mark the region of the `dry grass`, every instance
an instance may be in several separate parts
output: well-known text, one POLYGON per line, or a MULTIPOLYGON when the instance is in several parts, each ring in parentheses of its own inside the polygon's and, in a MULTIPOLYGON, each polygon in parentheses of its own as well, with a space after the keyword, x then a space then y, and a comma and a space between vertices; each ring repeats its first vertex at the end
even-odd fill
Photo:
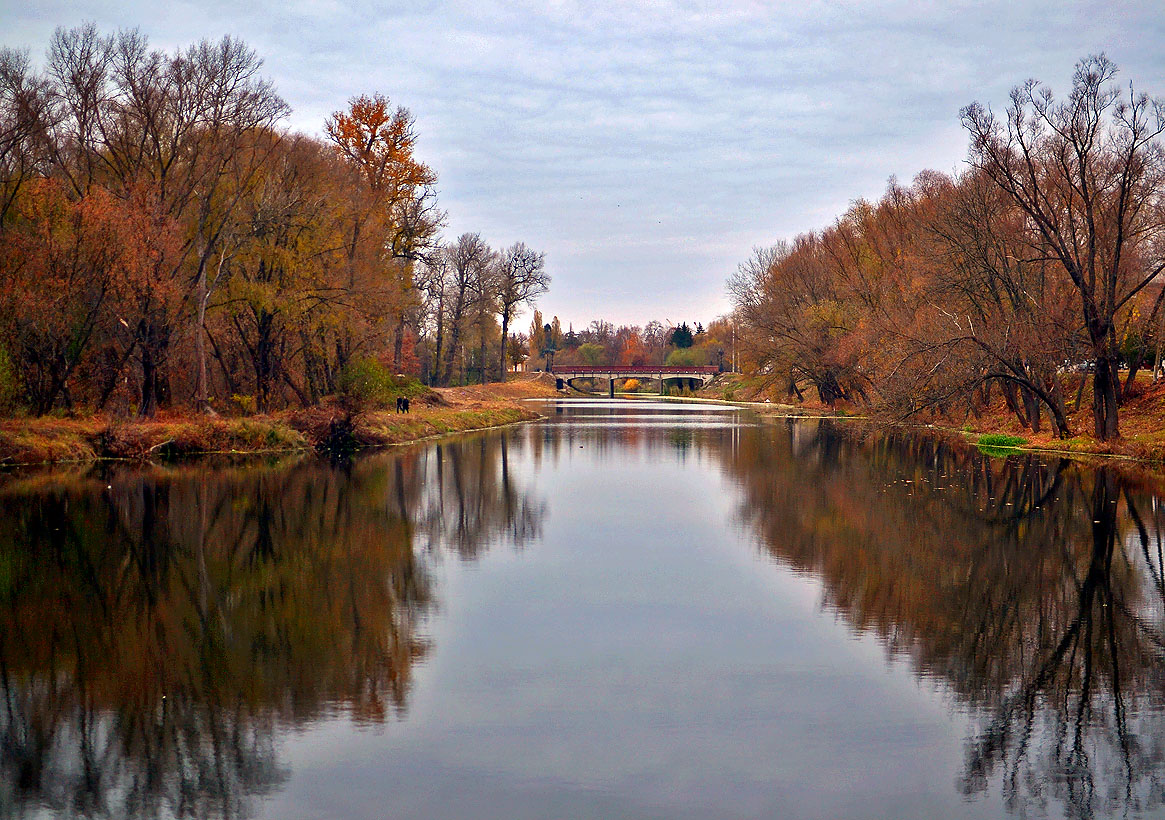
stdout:
POLYGON ((384 413, 369 414, 358 418, 356 425, 356 437, 362 446, 379 446, 404 443, 452 433, 482 429, 531 420, 540 417, 530 409, 504 403, 491 403, 472 408, 441 408, 403 415, 384 413))
MULTIPOLYGON (((1139 459, 1156 468, 1165 467, 1165 382, 1153 384, 1150 373, 1142 372, 1132 386, 1120 411, 1121 438, 1113 441, 1099 441, 1091 433, 1093 427, 1090 382, 1086 382, 1079 408, 1074 410, 1077 382, 1067 391, 1068 421, 1073 437, 1063 440, 1056 437, 1045 412, 1041 431, 1037 434, 1022 426, 1013 413, 1008 410, 998 391, 994 391, 995 401, 980 415, 936 416, 914 419, 919 424, 933 423, 934 429, 976 439, 982 435, 999 435, 1025 438, 1027 442, 1023 449, 1083 455, 1116 456, 1139 459)), ((735 374, 722 374, 698 395, 730 401, 757 401, 766 397, 760 381, 735 374)), ((790 408, 773 404, 774 412, 807 414, 852 415, 866 411, 860 407, 842 405, 828 406, 814 400, 815 394, 810 391, 805 394, 809 400, 790 408)), ((873 421, 891 423, 898 421, 889 417, 875 417, 873 421)))
POLYGON ((211 453, 257 453, 304 450, 321 445, 337 422, 350 421, 351 444, 361 448, 403 443, 445 434, 486 428, 538 418, 538 413, 514 400, 557 395, 550 376, 539 374, 502 384, 434 390, 414 399, 409 415, 382 410, 352 413, 335 403, 264 416, 217 418, 169 413, 152 420, 117 420, 104 417, 15 419, 0 420, 0 463, 9 465, 92 460, 106 458, 145 460, 211 453))
POLYGON ((516 400, 532 398, 548 398, 560 395, 555 388, 555 378, 549 373, 531 373, 514 375, 504 383, 492 383, 484 385, 470 385, 462 387, 439 388, 435 391, 447 402, 454 405, 478 402, 493 402, 501 400, 516 400))
POLYGON ((1102 442, 1092 435, 1093 424, 1090 387, 1086 384, 1079 408, 1075 410, 1075 389, 1069 393, 1067 420, 1072 436, 1066 440, 1056 437, 1045 413, 1039 434, 1024 427, 998 396, 989 408, 978 417, 935 419, 935 423, 959 424, 964 432, 978 434, 997 434, 1025 437, 1029 444, 1024 448, 1086 455, 1113 455, 1142 459, 1159 465, 1165 463, 1165 383, 1153 384, 1149 374, 1143 372, 1132 386, 1120 411, 1121 438, 1102 442))
POLYGON ((93 460, 99 458, 141 459, 216 452, 262 452, 302 449, 308 446, 307 440, 283 419, 271 417, 227 418, 186 417, 169 415, 158 419, 145 421, 114 420, 98 416, 78 419, 26 419, 0 421, 0 462, 11 464, 93 460))

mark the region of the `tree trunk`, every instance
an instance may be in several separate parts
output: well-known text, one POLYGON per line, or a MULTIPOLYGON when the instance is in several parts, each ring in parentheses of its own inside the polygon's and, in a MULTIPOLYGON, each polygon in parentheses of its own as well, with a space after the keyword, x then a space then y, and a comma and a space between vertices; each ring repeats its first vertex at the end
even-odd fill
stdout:
POLYGON ((1052 399, 1050 407, 1050 413, 1054 430, 1058 438, 1065 439, 1069 437, 1070 433, 1066 420, 1064 409, 1064 402, 1060 379, 1054 371, 1047 381, 1050 385, 1049 393, 1052 399))
POLYGON ((487 343, 485 329, 485 320, 483 315, 479 322, 479 357, 480 383, 484 385, 488 382, 486 357, 487 349, 487 343))
POLYGON ((1021 389, 1021 394, 1026 414, 1029 421, 1031 430, 1035 433, 1039 433, 1041 426, 1041 412, 1039 403, 1034 393, 1026 389, 1021 389))
MULTIPOLYGON (((1153 369, 1153 381, 1155 382, 1159 379, 1163 372, 1162 362, 1163 350, 1163 345, 1165 345, 1165 313, 1163 312, 1161 325, 1158 329, 1157 333, 1154 356, 1153 369)), ((1165 289, 1162 294, 1165 295, 1165 289)))
POLYGON ((1021 424, 1025 428, 1029 427, 1029 422, 1025 412, 1018 399, 1018 389, 1015 383, 1007 379, 1003 379, 1000 386, 1007 407, 1014 413, 1021 424))
POLYGON ((1119 368, 1120 361, 1119 348, 1116 339, 1115 330, 1111 327, 1108 333, 1108 349, 1110 352, 1110 361, 1111 379, 1116 396, 1118 404, 1123 403, 1123 391, 1120 379, 1119 368))
POLYGON ((1079 411, 1082 400, 1083 393, 1088 380, 1086 375, 1081 375, 1074 403, 1074 408, 1073 412, 1079 411))
POLYGON ((156 363, 152 344, 147 341, 142 346, 142 373, 141 398, 138 415, 142 418, 152 418, 156 413, 157 406, 156 401, 157 379, 156 363))
POLYGON ((136 347, 136 341, 130 343, 125 351, 118 360, 116 366, 111 369, 107 378, 102 387, 97 406, 99 411, 104 409, 116 388, 118 379, 119 379, 126 363, 136 347))
POLYGON ((1129 364, 1129 372, 1122 391, 1122 396, 1126 395, 1131 385, 1135 382, 1135 378, 1140 368, 1140 358, 1134 358, 1129 364))
POLYGON ((206 335, 211 344, 215 356, 218 363, 228 391, 231 396, 240 393, 235 379, 221 350, 212 334, 208 332, 206 335))
POLYGON ((499 380, 504 383, 507 377, 507 351, 508 335, 509 317, 503 312, 502 316, 500 357, 499 380))
POLYGON ((830 371, 826 371, 816 382, 816 386, 818 390, 819 398, 826 404, 831 405, 840 399, 846 398, 845 392, 841 387, 834 372, 830 371))
POLYGON ((447 387, 452 379, 453 369, 453 360, 459 345, 460 339, 460 322, 452 323, 450 343, 446 353, 446 362, 445 364, 442 384, 447 387))
POLYGON ((153 321, 144 317, 138 324, 138 341, 141 351, 142 374, 141 401, 139 408, 139 417, 152 419, 159 407, 169 404, 169 385, 164 371, 165 355, 169 340, 168 330, 161 328, 153 321))
POLYGON ((403 349, 403 340, 405 328, 405 321, 403 312, 398 321, 394 334, 393 361, 394 373, 400 373, 403 349))
POLYGON ((443 295, 438 298, 436 331, 435 334, 435 345, 433 361, 433 370, 430 381, 434 384, 441 384, 442 368, 442 348, 444 332, 444 319, 443 304, 444 300, 443 295))
POLYGON ((1094 394, 1093 398, 1094 434, 1097 439, 1105 441, 1119 437, 1118 399, 1118 388, 1113 376, 1116 360, 1106 348, 1096 351, 1093 379, 1094 394))
POLYGON ((274 316, 264 311, 257 317, 257 336, 254 348, 253 364, 255 375, 256 391, 255 395, 257 412, 265 412, 270 409, 270 398, 272 370, 272 351, 273 347, 272 332, 274 316))
POLYGON ((208 396, 208 381, 205 338, 206 334, 205 320, 207 303, 209 296, 207 288, 205 264, 201 264, 199 268, 197 291, 197 317, 195 333, 195 342, 197 365, 196 403, 200 412, 206 412, 211 411, 208 396))

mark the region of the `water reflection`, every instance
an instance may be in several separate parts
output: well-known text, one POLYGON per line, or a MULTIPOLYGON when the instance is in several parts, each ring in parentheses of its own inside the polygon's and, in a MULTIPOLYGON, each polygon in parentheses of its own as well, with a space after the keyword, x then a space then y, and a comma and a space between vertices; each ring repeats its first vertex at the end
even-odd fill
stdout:
POLYGON ((281 733, 325 716, 346 715, 356 723, 377 725, 404 711, 414 666, 430 649, 419 627, 435 596, 427 563, 442 544, 469 560, 500 541, 522 546, 539 533, 544 506, 508 468, 513 436, 484 436, 340 465, 314 461, 260 468, 220 469, 203 466, 142 470, 101 470, 14 478, 0 490, 0 689, 0 815, 16 817, 39 811, 94 817, 235 817, 249 814, 255 798, 280 787, 289 775, 276 753, 281 733))
POLYGON ((973 450, 894 436, 861 438, 841 436, 826 426, 789 425, 766 446, 740 446, 720 451, 742 494, 740 513, 775 559, 822 580, 828 604, 859 630, 877 633, 892 653, 907 656, 917 674, 939 682, 970 714, 974 725, 957 785, 968 796, 998 786, 1008 808, 1022 815, 1050 811, 1078 818, 1149 811, 1162 807, 1165 752, 1165 586, 1162 582, 1161 504, 1154 493, 1108 468, 1092 469, 1064 461, 1046 464, 1031 456, 995 460, 973 450))
MULTIPOLYGON (((860 635, 872 635, 956 716, 964 755, 940 790, 966 816, 988 816, 991 794, 1015 814, 1090 817, 1160 813, 1165 806, 1165 519, 1158 486, 1109 470, 1023 456, 991 458, 971 449, 895 435, 865 434, 814 422, 765 422, 707 408, 578 402, 557 406, 548 423, 334 464, 312 460, 266 466, 96 470, 11 477, 0 489, 0 816, 237 817, 253 814, 261 796, 286 789, 293 774, 281 747, 327 717, 369 727, 408 717, 416 667, 434 651, 425 626, 441 595, 434 568, 447 557, 472 562, 502 544, 525 550, 523 566, 556 546, 543 533, 551 510, 577 523, 565 542, 593 529, 610 542, 626 527, 637 536, 609 551, 563 548, 522 588, 529 597, 578 597, 575 608, 532 607, 531 613, 575 613, 574 631, 594 639, 604 632, 655 636, 653 661, 640 669, 606 646, 575 690, 557 677, 582 647, 547 643, 517 654, 525 666, 510 670, 492 656, 451 679, 466 688, 485 669, 510 688, 470 687, 492 712, 480 737, 447 718, 454 746, 477 741, 500 758, 517 749, 583 749, 607 729, 630 744, 660 720, 676 733, 668 748, 700 747, 701 736, 732 739, 715 747, 725 801, 746 790, 754 749, 732 749, 771 730, 794 736, 784 748, 815 742, 813 713, 846 687, 822 677, 789 709, 806 711, 804 723, 781 719, 762 697, 725 703, 686 677, 672 689, 652 676, 688 670, 661 662, 665 645, 712 652, 727 641, 702 619, 731 588, 727 571, 711 577, 709 553, 685 554, 661 523, 676 515, 662 486, 727 487, 736 524, 708 529, 733 545, 744 532, 768 562, 818 583, 827 609, 860 635), (521 686, 556 704, 551 688, 578 694, 548 725, 507 695, 521 686), (694 714, 660 715, 644 699, 678 693, 664 702, 694 714), (631 568, 657 585, 642 591, 619 576, 631 568), (580 568, 578 589, 545 580, 580 568), (540 653, 553 655, 551 674, 539 667, 540 653), (701 600, 689 613, 673 597, 701 600)), ((420 759, 409 773, 422 797, 440 793, 440 773, 425 775, 425 761, 440 760, 433 732, 426 747, 418 730, 390 763, 420 759)), ((754 651, 751 638, 769 627, 727 607, 748 651, 777 652, 756 661, 763 673, 787 662, 778 642, 754 651)), ((523 641, 523 600, 500 616, 515 635, 489 645, 500 652, 523 641)), ((563 782, 525 769, 521 774, 558 800, 563 782)), ((707 764, 675 752, 675 768, 709 777, 707 764)), ((910 751, 909 740, 884 738, 869 747, 910 751)), ((723 815, 760 816, 762 812, 725 804, 723 815)), ((648 775, 635 798, 654 799, 648 775)), ((764 686, 743 671, 731 680, 764 686)), ((673 782, 643 763, 658 784, 673 782)))

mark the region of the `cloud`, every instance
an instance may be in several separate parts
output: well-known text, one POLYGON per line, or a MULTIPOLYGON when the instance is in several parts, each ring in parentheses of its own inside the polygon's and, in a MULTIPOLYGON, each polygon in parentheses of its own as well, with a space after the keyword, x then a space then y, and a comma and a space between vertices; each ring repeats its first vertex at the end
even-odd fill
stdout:
POLYGON ((325 116, 355 94, 379 90, 413 110, 420 135, 419 152, 438 172, 451 235, 471 229, 499 246, 519 239, 545 250, 554 282, 543 311, 580 325, 595 317, 642 323, 655 316, 706 320, 725 307, 722 282, 753 247, 829 223, 856 197, 877 197, 892 173, 907 181, 925 167, 956 171, 966 151, 957 110, 974 99, 1001 107, 1011 86, 1033 75, 1064 89, 1076 59, 1103 49, 1141 85, 1163 78, 1165 19, 1155 3, 977 2, 693 2, 686 0, 355 3, 350 0, 296 0, 247 6, 227 2, 170 4, 104 0, 57 1, 10 8, 3 43, 43 51, 53 27, 92 19, 105 28, 137 25, 162 47, 229 33, 243 37, 266 58, 266 69, 295 110, 293 127, 317 134, 325 116))

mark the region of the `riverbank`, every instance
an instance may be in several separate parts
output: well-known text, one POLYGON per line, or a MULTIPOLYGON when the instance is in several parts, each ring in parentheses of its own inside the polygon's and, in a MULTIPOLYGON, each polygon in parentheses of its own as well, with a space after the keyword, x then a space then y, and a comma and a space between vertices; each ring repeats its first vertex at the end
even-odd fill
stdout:
POLYGON ((557 390, 544 379, 524 376, 508 382, 467 387, 433 389, 412 400, 409 414, 399 414, 389 409, 365 409, 354 412, 339 402, 270 414, 235 417, 215 417, 167 412, 152 420, 118 419, 101 416, 69 418, 50 417, 1 420, 0 425, 0 465, 9 466, 55 462, 81 462, 105 459, 148 460, 217 453, 268 453, 329 448, 360 449, 402 444, 447 434, 485 429, 539 418, 539 414, 519 400, 557 396, 557 390))
POLYGON ((922 421, 905 421, 886 414, 863 415, 860 408, 849 405, 831 407, 811 399, 797 404, 758 402, 755 387, 742 377, 723 374, 697 395, 705 400, 718 401, 749 407, 766 416, 829 417, 860 419, 875 426, 910 429, 929 434, 965 440, 998 450, 1027 451, 1076 457, 1111 458, 1141 462, 1156 470, 1165 468, 1165 382, 1153 383, 1146 372, 1136 381, 1120 411, 1121 438, 1102 442, 1089 434, 1092 427, 1091 394, 1087 385, 1077 408, 1075 401, 1069 402, 1067 421, 1074 435, 1066 439, 1056 437, 1046 416, 1038 433, 1024 426, 999 397, 977 416, 968 413, 957 418, 938 416, 922 421), (750 400, 739 400, 742 395, 750 400))

